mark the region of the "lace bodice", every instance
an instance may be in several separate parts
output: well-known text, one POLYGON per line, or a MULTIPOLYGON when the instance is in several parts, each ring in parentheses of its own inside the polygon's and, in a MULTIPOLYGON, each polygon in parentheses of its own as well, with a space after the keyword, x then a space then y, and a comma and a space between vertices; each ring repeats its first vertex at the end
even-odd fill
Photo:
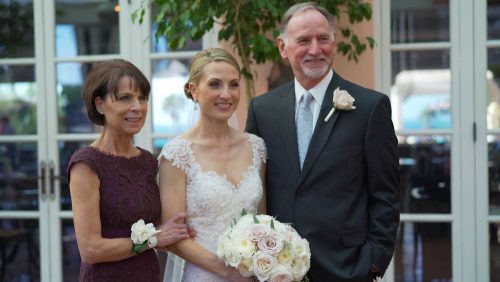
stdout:
MULTIPOLYGON (((266 159, 266 151, 264 143, 261 138, 251 134, 247 134, 248 140, 252 146, 252 163, 243 174, 239 184, 235 185, 224 176, 218 174, 213 171, 205 171, 197 161, 192 149, 190 141, 181 137, 177 137, 163 147, 159 157, 167 159, 174 166, 181 169, 186 175, 186 206, 187 224, 194 228, 197 233, 195 240, 209 251, 215 254, 218 237, 231 223, 235 219, 239 218, 243 208, 252 213, 256 213, 263 194, 262 180, 259 173, 261 166, 266 159)), ((188 263, 185 267, 183 281, 221 281, 220 277, 214 276, 210 273, 188 263)))

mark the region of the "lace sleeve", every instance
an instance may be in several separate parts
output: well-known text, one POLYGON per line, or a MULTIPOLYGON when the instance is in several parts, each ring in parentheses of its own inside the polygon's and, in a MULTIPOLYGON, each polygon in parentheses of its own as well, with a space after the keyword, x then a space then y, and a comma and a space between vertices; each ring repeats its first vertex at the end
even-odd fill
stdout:
POLYGON ((189 141, 181 138, 182 137, 177 137, 172 140, 163 146, 162 150, 158 157, 158 161, 161 161, 162 158, 164 158, 169 161, 170 161, 173 166, 179 168, 187 174, 189 171, 193 162, 193 155, 191 150, 189 141))
POLYGON ((264 140, 262 138, 252 134, 249 134, 249 140, 252 145, 253 148, 256 153, 257 156, 262 163, 266 163, 267 157, 267 151, 264 140))

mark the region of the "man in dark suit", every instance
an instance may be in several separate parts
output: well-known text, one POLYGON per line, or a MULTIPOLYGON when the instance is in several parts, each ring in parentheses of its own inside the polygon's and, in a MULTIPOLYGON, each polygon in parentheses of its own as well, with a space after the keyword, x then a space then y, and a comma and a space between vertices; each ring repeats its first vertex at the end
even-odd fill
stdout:
POLYGON ((332 17, 326 10, 314 3, 305 3, 292 6, 284 15, 278 45, 281 56, 290 62, 295 80, 252 100, 249 110, 246 130, 263 138, 267 146, 268 154, 266 187, 268 212, 282 222, 292 223, 299 233, 309 241, 312 254, 311 267, 308 276, 311 281, 370 281, 376 277, 383 275, 392 257, 399 220, 399 171, 397 141, 392 123, 390 102, 386 95, 365 88, 345 80, 332 70, 334 51, 334 30, 332 17), (346 91, 356 101, 345 99, 347 106, 337 102, 335 113, 326 119, 332 108, 333 91, 338 88, 338 92, 346 91))

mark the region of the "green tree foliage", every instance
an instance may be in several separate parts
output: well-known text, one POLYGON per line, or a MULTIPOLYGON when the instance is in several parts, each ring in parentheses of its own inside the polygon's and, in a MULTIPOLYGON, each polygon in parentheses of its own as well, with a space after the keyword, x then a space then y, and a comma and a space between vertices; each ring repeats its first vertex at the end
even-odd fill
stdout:
MULTIPOLYGON (((254 63, 263 63, 269 60, 274 61, 280 57, 276 45, 276 39, 279 34, 279 24, 282 14, 293 4, 306 1, 272 0, 143 0, 142 8, 133 14, 133 20, 142 23, 146 6, 153 4, 157 7, 157 13, 152 17, 157 25, 156 37, 165 36, 168 40, 170 48, 174 50, 182 48, 189 38, 195 41, 201 39, 203 35, 211 30, 217 22, 220 26, 217 39, 229 41, 242 59, 242 73, 247 79, 247 92, 250 98, 254 94, 253 77, 249 66, 254 63), (274 38, 269 38, 271 33, 274 38)), ((322 0, 316 2, 331 12, 338 19, 344 12, 348 17, 350 23, 354 24, 371 19, 372 13, 371 5, 363 0, 322 0)), ((348 27, 341 27, 341 38, 337 33, 337 44, 338 52, 357 62, 359 55, 363 53, 367 47, 373 48, 374 42, 372 37, 361 39, 348 27)))

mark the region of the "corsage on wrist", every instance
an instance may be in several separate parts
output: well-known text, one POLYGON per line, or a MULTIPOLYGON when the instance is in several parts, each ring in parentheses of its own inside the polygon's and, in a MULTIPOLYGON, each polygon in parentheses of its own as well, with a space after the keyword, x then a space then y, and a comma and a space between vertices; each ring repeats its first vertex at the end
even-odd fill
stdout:
POLYGON ((154 248, 157 244, 157 240, 156 235, 162 231, 156 229, 152 223, 145 224, 144 220, 140 219, 135 223, 131 227, 131 239, 133 243, 132 252, 137 254, 141 252, 147 246, 150 248, 154 248))

